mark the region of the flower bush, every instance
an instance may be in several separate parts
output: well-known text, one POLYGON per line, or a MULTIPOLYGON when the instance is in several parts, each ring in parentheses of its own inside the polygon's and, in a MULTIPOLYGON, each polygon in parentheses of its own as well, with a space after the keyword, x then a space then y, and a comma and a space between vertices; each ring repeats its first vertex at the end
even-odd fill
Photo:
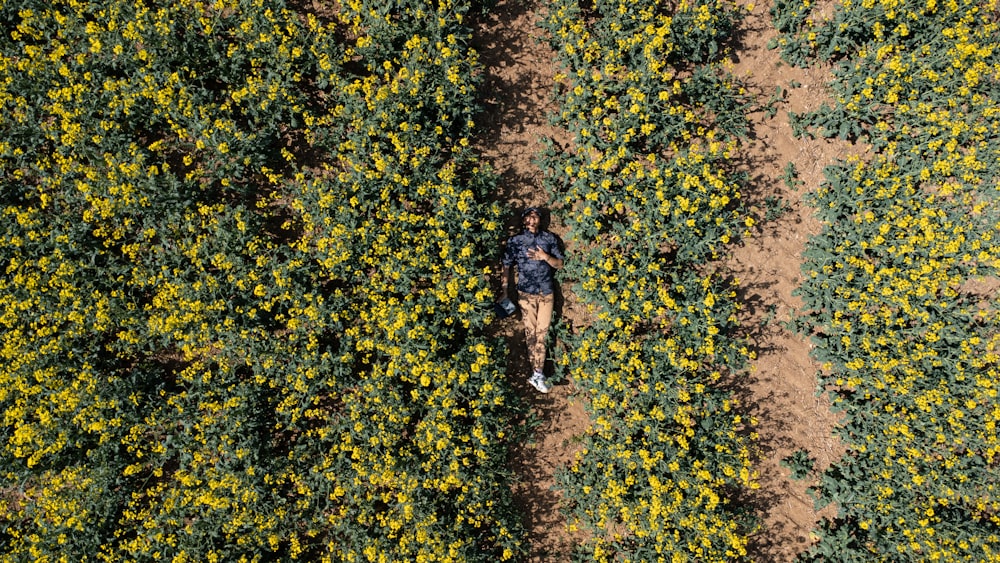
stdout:
MULTIPOLYGON (((975 288, 996 278, 1000 262, 998 198, 1000 167, 1000 36, 996 1, 954 2, 841 2, 830 20, 801 19, 782 40, 795 55, 835 59, 835 106, 793 117, 809 131, 855 139, 872 147, 867 156, 850 158, 826 169, 826 181, 812 197, 825 229, 808 244, 801 292, 805 306, 802 328, 813 335, 817 358, 825 366, 819 382, 846 417, 838 433, 849 449, 846 456, 823 473, 816 491, 819 504, 836 503, 838 516, 823 521, 818 541, 801 560, 983 561, 996 559, 1000 547, 997 490, 997 392, 1000 315, 995 294, 975 288)), ((789 10, 810 14, 809 4, 789 5, 789 10)))
POLYGON ((739 334, 737 285, 716 266, 728 245, 746 235, 756 220, 744 209, 740 192, 743 179, 731 164, 747 126, 743 117, 750 98, 725 72, 718 53, 742 14, 733 4, 722 2, 666 4, 631 0, 600 2, 585 10, 578 3, 554 0, 544 25, 563 64, 558 122, 575 136, 572 147, 552 146, 542 158, 554 204, 567 224, 572 255, 562 276, 571 292, 586 305, 592 321, 581 327, 560 327, 568 351, 559 358, 559 369, 584 390, 593 424, 575 461, 557 479, 569 503, 570 527, 587 529, 590 539, 579 548, 582 561, 713 561, 746 559, 753 518, 735 498, 756 485, 751 459, 753 437, 729 388, 753 355, 739 334))
POLYGON ((503 352, 482 332, 492 298, 483 268, 497 240, 499 209, 486 201, 495 181, 469 151, 478 63, 463 18, 469 4, 449 0, 398 2, 390 13, 380 2, 354 1, 324 12, 263 0, 164 3, 57 0, 0 3, 5 32, 0 39, 0 247, 0 409, 2 413, 0 514, 4 561, 261 561, 491 561, 516 559, 525 553, 505 466, 514 401, 501 371, 503 352))

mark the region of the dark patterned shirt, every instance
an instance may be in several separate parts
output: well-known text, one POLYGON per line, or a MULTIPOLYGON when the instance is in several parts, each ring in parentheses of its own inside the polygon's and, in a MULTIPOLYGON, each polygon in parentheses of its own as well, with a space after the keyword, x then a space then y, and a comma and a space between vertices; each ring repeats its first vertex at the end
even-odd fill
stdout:
POLYGON ((516 265, 518 272, 518 280, 517 287, 518 291, 539 295, 548 295, 553 293, 553 276, 555 269, 543 260, 532 260, 527 257, 527 249, 538 247, 548 254, 559 259, 564 259, 556 237, 548 231, 539 231, 536 235, 526 230, 522 233, 512 237, 508 240, 502 262, 505 267, 516 265))

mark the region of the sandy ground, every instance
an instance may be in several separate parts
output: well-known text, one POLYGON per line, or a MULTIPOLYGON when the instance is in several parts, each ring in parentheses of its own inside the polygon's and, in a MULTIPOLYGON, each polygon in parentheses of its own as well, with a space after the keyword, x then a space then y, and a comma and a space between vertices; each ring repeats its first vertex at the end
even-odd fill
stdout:
POLYGON ((755 537, 754 551, 757 561, 789 562, 810 543, 810 533, 820 516, 834 516, 836 507, 828 507, 818 514, 806 489, 812 482, 789 479, 789 470, 780 466, 780 460, 798 449, 806 450, 820 471, 839 458, 843 451, 832 431, 837 422, 826 396, 817 396, 816 374, 820 366, 810 358, 808 340, 785 329, 784 322, 792 319, 802 302, 791 294, 800 279, 801 254, 808 237, 819 232, 820 226, 802 196, 822 183, 824 168, 854 150, 847 142, 818 139, 795 139, 787 113, 814 110, 830 98, 826 85, 832 78, 828 68, 798 69, 780 61, 780 51, 767 49, 768 40, 776 35, 768 16, 769 3, 758 4, 745 22, 743 40, 734 53, 732 73, 743 81, 762 104, 772 99, 778 86, 784 89, 783 99, 774 104, 776 112, 761 111, 751 114, 752 138, 742 150, 755 200, 777 195, 789 208, 778 220, 762 225, 759 234, 732 253, 730 268, 741 281, 743 297, 754 329, 758 357, 749 378, 745 406, 757 418, 761 452, 757 467, 761 487, 756 497, 763 530, 755 537), (785 179, 788 162, 793 163, 801 185, 789 186, 785 179))

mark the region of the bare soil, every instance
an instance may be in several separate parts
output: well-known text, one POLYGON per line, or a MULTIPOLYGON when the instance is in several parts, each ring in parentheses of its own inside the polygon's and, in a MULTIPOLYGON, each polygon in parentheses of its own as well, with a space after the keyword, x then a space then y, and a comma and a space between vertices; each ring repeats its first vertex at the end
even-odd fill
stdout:
POLYGON ((750 114, 751 139, 742 149, 756 201, 769 195, 781 198, 788 210, 777 219, 763 225, 758 234, 733 252, 728 267, 741 282, 743 303, 747 306, 758 356, 749 375, 743 407, 756 417, 761 451, 757 466, 760 487, 755 499, 763 527, 752 545, 756 561, 789 562, 811 543, 810 532, 821 517, 835 515, 836 506, 817 511, 806 489, 815 482, 793 480, 779 462, 796 450, 806 450, 820 472, 842 455, 843 448, 832 432, 839 419, 830 411, 827 396, 817 394, 817 373, 821 367, 811 359, 809 340, 786 329, 785 323, 793 319, 802 302, 791 294, 800 281, 803 248, 809 237, 819 232, 821 226, 802 197, 822 183, 824 168, 855 150, 849 143, 820 139, 795 139, 787 113, 814 110, 831 98, 826 85, 833 79, 828 68, 797 69, 780 60, 780 51, 767 49, 768 41, 777 34, 770 23, 769 3, 757 4, 745 22, 741 44, 734 54, 733 72, 764 105, 782 88, 785 96, 774 103, 775 112, 763 110, 750 114), (786 182, 786 166, 791 162, 798 174, 796 182, 786 182))
MULTIPOLYGON (((781 86, 785 96, 773 100, 773 111, 761 109, 750 115, 751 137, 742 149, 751 201, 763 201, 768 196, 780 197, 788 208, 780 217, 761 226, 759 233, 734 250, 726 265, 739 278, 751 333, 758 355, 740 394, 744 409, 756 418, 760 450, 758 466, 760 488, 751 500, 762 522, 751 549, 755 561, 789 562, 811 542, 810 532, 820 517, 833 515, 834 506, 818 512, 805 490, 813 483, 792 480, 779 461, 799 449, 807 450, 820 471, 841 456, 842 448, 831 432, 838 422, 825 397, 816 394, 818 365, 810 358, 808 340, 783 328, 801 304, 791 293, 799 283, 802 246, 821 227, 801 198, 821 183, 823 168, 854 150, 850 144, 825 140, 795 139, 787 113, 814 109, 830 97, 826 85, 832 78, 827 68, 798 69, 781 62, 779 53, 765 47, 775 34, 768 17, 769 3, 760 3, 749 14, 732 55, 732 71, 764 105, 781 86), (785 180, 787 163, 793 162, 802 185, 789 185, 785 180)), ((511 214, 527 205, 544 205, 548 200, 535 159, 543 150, 542 138, 551 138, 565 146, 572 141, 564 130, 550 125, 547 116, 557 110, 552 94, 558 69, 555 57, 537 24, 544 11, 543 0, 501 0, 477 23, 475 45, 484 68, 485 113, 478 120, 480 152, 501 177, 499 199, 508 203, 511 214)), ((528 368, 517 316, 500 324, 512 350, 508 376, 529 403, 538 425, 533 432, 535 438, 513 454, 512 467, 520 477, 513 493, 525 514, 532 562, 567 562, 573 545, 581 541, 580 532, 570 533, 560 510, 561 496, 554 486, 553 472, 571 462, 590 423, 581 397, 577 396, 571 382, 561 382, 547 395, 539 394, 525 382, 528 368)), ((573 296, 569 293, 555 314, 577 324, 573 296)), ((566 232, 556 216, 549 228, 559 236, 566 232)))

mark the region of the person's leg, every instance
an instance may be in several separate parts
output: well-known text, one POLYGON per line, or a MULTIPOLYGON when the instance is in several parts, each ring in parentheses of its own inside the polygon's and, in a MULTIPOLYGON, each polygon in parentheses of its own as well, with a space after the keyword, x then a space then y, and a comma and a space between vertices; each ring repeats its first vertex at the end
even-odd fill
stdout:
POLYGON ((525 339, 529 360, 534 372, 528 378, 529 383, 542 393, 548 393, 550 389, 542 374, 542 368, 544 364, 544 332, 539 337, 539 321, 546 322, 545 331, 549 321, 545 319, 543 314, 540 318, 539 313, 544 313, 541 296, 524 293, 519 293, 519 298, 525 330, 525 339))
POLYGON ((524 326, 525 340, 529 361, 533 368, 535 367, 534 359, 535 347, 535 335, 537 331, 539 306, 539 296, 522 292, 519 292, 519 302, 522 314, 522 318, 524 326))
POLYGON ((546 357, 546 345, 553 312, 554 302, 554 294, 548 294, 550 295, 538 296, 538 303, 536 311, 535 336, 535 348, 532 353, 532 366, 535 371, 541 373, 544 371, 544 364, 546 357))
POLYGON ((554 296, 550 294, 546 296, 521 293, 520 298, 522 305, 522 312, 525 330, 525 338, 529 361, 534 373, 543 373, 546 352, 545 346, 552 315, 554 302, 554 296))

